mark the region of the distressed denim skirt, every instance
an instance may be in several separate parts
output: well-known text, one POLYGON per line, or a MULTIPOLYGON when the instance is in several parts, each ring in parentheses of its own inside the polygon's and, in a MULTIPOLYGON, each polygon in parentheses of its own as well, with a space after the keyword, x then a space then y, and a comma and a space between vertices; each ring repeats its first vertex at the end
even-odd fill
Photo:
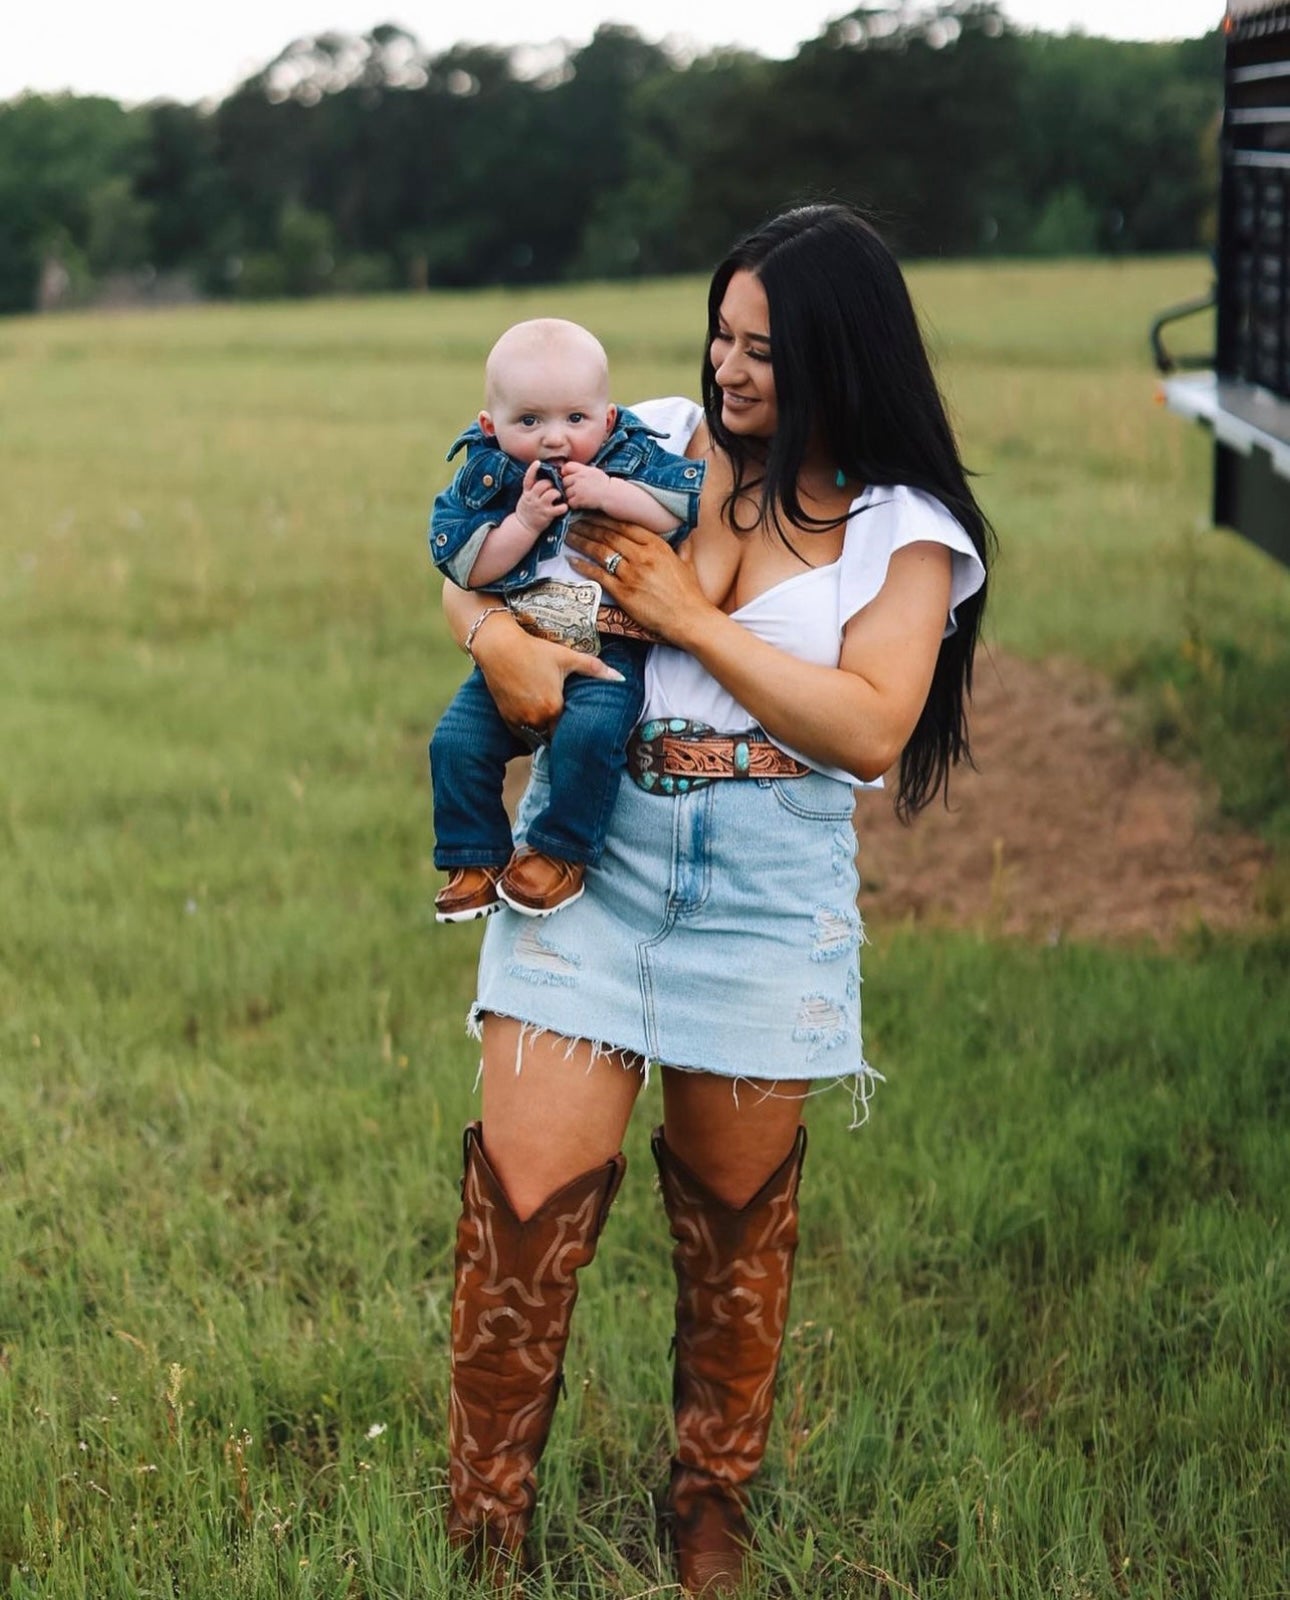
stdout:
MULTIPOLYGON (((860 1039, 858 881, 851 786, 813 772, 799 778, 720 780, 681 796, 647 793, 625 777, 613 809, 606 850, 599 864, 587 870, 584 896, 546 919, 525 918, 505 908, 487 919, 473 1021, 490 1012, 603 1047, 625 1050, 656 1063, 737 1078, 840 1079, 866 1086, 860 1039)), ((549 794, 544 752, 539 751, 517 818, 517 843, 549 794)))

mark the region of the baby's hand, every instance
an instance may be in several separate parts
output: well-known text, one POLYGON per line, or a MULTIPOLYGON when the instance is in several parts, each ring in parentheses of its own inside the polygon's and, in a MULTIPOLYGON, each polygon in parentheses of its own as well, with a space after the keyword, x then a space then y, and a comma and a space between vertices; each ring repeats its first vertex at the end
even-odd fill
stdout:
POLYGON ((609 475, 599 468, 585 463, 569 462, 561 469, 568 505, 575 510, 603 509, 605 496, 610 487, 612 481, 609 475))
POLYGON ((524 475, 522 491, 514 514, 527 530, 535 536, 542 534, 556 519, 570 508, 550 478, 540 474, 540 462, 531 462, 524 475))

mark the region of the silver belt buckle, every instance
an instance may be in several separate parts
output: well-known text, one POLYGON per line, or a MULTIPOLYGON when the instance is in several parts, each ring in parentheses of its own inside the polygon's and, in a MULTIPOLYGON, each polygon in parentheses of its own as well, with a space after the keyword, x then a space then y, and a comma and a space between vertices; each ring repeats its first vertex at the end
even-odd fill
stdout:
POLYGON ((507 606, 525 631, 549 641, 564 644, 578 651, 599 656, 600 648, 597 620, 602 594, 601 585, 593 580, 570 582, 551 579, 539 581, 506 599, 507 606))

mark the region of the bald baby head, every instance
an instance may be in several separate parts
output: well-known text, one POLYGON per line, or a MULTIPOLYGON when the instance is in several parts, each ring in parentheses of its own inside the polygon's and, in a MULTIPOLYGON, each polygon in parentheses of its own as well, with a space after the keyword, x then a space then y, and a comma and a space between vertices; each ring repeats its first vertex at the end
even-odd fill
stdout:
POLYGON ((608 361, 602 345, 586 328, 565 319, 541 318, 518 323, 507 330, 492 347, 485 368, 486 409, 479 414, 480 427, 510 455, 519 461, 591 461, 613 426, 617 411, 609 402, 608 361))

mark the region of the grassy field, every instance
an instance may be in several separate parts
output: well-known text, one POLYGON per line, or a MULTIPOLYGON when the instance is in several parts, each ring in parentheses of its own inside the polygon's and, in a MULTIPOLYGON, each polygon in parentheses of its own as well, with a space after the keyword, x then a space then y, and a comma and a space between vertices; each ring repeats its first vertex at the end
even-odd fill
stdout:
MULTIPOLYGON (((442 623, 422 531, 448 439, 478 405, 481 354, 503 324, 540 309, 580 317, 606 337, 620 399, 694 390, 701 285, 687 283, 0 322, 0 1591, 9 1597, 378 1600, 470 1592, 443 1549, 445 1354, 460 1126, 472 1113, 476 1048, 464 1035, 477 932, 433 927, 424 741, 462 670, 442 623)), ((771 1595, 956 1600, 1265 1600, 1290 1594, 1290 1260, 1284 1214, 1290 1155, 1290 927, 1253 937, 1194 936, 1172 953, 895 932, 866 950, 866 1043, 888 1080, 865 1132, 848 1134, 842 1097, 814 1101, 800 1272, 773 1447, 757 1509, 771 1595)), ((1228 811, 1289 841, 1290 576, 1230 536, 1203 530, 1208 466, 1203 435, 1153 407, 1144 336, 1152 312, 1205 286, 1202 262, 922 268, 912 274, 984 500, 1002 535, 991 643, 1091 663, 1127 688, 1142 735, 1213 766, 1228 811)), ((540 1596, 624 1597, 677 1593, 654 1546, 651 1498, 666 1466, 670 1271, 646 1147, 654 1090, 631 1132, 628 1181, 584 1291, 542 1490, 540 1596)))

